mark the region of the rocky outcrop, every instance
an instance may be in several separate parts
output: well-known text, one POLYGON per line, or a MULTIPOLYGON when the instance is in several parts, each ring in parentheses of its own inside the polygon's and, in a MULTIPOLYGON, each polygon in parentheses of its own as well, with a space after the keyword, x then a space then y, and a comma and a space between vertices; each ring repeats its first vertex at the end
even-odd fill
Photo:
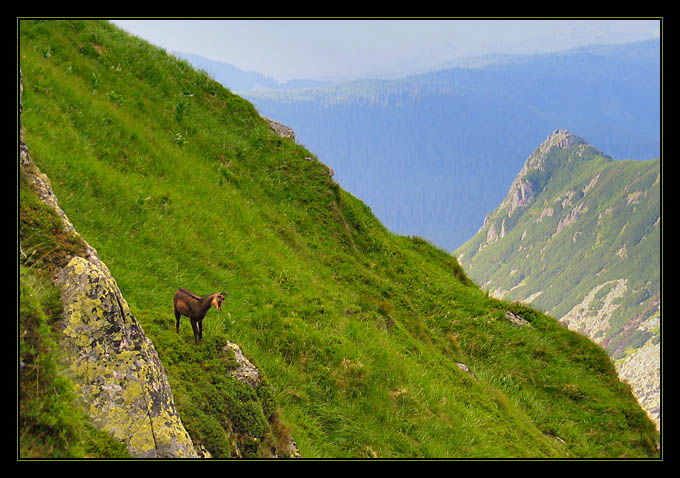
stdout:
POLYGON ((549 152, 554 148, 565 149, 575 144, 585 144, 585 140, 572 134, 568 131, 563 129, 555 129, 539 147, 539 151, 540 155, 537 157, 542 160, 548 152, 549 152))
MULTIPOLYGON (((158 457, 163 458, 197 457, 192 442, 176 411, 170 387, 163 367, 151 340, 146 337, 141 326, 131 312, 108 268, 100 259, 95 249, 86 243, 84 254, 71 257, 67 265, 57 272, 56 283, 60 289, 63 306, 63 317, 56 326, 62 333, 60 340, 62 366, 66 374, 72 381, 93 424, 125 444, 133 457, 144 458, 158 457)), ((39 198, 61 217, 66 229, 77 235, 73 226, 59 205, 49 180, 32 161, 22 133, 20 137, 20 166, 39 198)), ((23 89, 20 81, 20 100, 23 89)))
MULTIPOLYGON (((263 118, 269 126, 270 130, 277 134, 279 136, 283 138, 288 138, 295 142, 295 133, 292 128, 274 120, 264 117, 263 118)), ((326 174, 330 177, 334 177, 334 170, 329 166, 319 161, 317 162, 322 165, 326 168, 326 174)), ((307 156, 302 159, 308 161, 315 162, 316 160, 311 157, 307 156)))
POLYGON ((604 338, 603 332, 609 327, 610 320, 614 312, 619 306, 619 300, 627 293, 627 279, 619 279, 602 283, 591 290, 583 299, 581 303, 577 304, 559 320, 570 329, 584 334, 591 338, 596 342, 601 344, 604 338), (598 296, 603 288, 607 294, 599 298, 598 296), (597 306, 593 306, 593 302, 597 297, 597 306))
POLYGON ((281 123, 271 119, 263 117, 268 124, 270 129, 278 135, 283 138, 289 138, 295 141, 295 134, 293 129, 281 123))
POLYGON ((567 227, 576 222, 589 210, 582 201, 575 207, 565 216, 559 221, 555 234, 558 234, 567 227))
POLYGON ((661 356, 660 343, 649 339, 643 347, 634 351, 627 357, 615 363, 617 371, 631 386, 636 397, 660 430, 660 380, 661 356))
POLYGON ((238 345, 228 340, 224 348, 225 350, 229 349, 233 351, 235 360, 239 366, 230 372, 232 376, 241 382, 249 385, 254 388, 258 388, 262 380, 258 370, 246 357, 238 345))
MULTIPOLYGON (((254 389, 258 389, 261 386, 268 386, 263 384, 263 379, 259 371, 245 355, 239 346, 228 340, 223 350, 231 350, 237 363, 237 367, 230 372, 231 376, 239 381, 248 385, 254 389)), ((289 434, 285 434, 278 439, 282 441, 281 448, 285 458, 300 458, 300 453, 297 445, 293 438, 289 434)), ((239 457, 240 453, 237 445, 233 445, 235 454, 239 457)), ((271 458, 275 458, 278 456, 272 455, 271 458)))
POLYGON ((519 326, 521 327, 530 325, 530 324, 527 320, 520 316, 510 311, 506 311, 505 316, 506 319, 515 325, 519 326))
POLYGON ((56 282, 60 289, 64 309, 63 318, 59 325, 62 335, 60 342, 66 375, 73 381, 93 424, 126 444, 131 456, 145 458, 170 457, 196 457, 192 443, 175 409, 171 390, 163 367, 153 345, 133 315, 110 273, 95 263, 81 257, 73 257, 66 267, 59 271, 56 282))
MULTIPOLYGON (((479 251, 503 238, 509 230, 505 225, 505 218, 511 218, 519 208, 526 207, 530 205, 538 194, 543 186, 532 181, 532 173, 545 172, 546 176, 551 172, 546 170, 549 154, 555 149, 564 149, 574 145, 582 145, 584 149, 587 145, 585 140, 563 129, 555 129, 546 139, 527 159, 522 168, 513 181, 506 196, 498 208, 485 217, 483 224, 478 233, 482 231, 488 226, 486 242, 480 244, 479 251), (496 228, 501 228, 500 235, 496 228)), ((536 222, 540 223, 546 215, 552 217, 554 210, 547 206, 536 222)), ((575 211, 573 217, 559 227, 558 233, 565 227, 578 219, 579 211, 575 211)), ((586 187, 586 192, 597 182, 597 178, 586 187)), ((580 150, 576 154, 580 155, 584 152, 580 150)), ((567 196, 566 202, 570 201, 571 197, 567 196)))

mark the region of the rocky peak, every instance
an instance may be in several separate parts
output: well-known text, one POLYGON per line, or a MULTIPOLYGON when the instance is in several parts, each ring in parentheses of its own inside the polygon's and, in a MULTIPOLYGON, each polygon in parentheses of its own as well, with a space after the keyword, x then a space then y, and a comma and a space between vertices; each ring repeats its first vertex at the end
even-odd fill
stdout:
POLYGON ((548 154, 554 149, 565 149, 571 146, 581 144, 587 144, 585 140, 563 129, 555 129, 527 160, 520 172, 519 176, 524 176, 529 172, 533 170, 544 170, 548 154))
POLYGON ((555 129, 539 147, 539 153, 544 155, 548 153, 551 149, 556 148, 564 149, 575 144, 584 144, 586 143, 584 139, 574 135, 568 131, 563 129, 555 129))
POLYGON ((521 170, 512 183, 503 205, 509 217, 518 207, 527 205, 535 196, 540 191, 534 191, 533 185, 527 178, 528 173, 532 171, 545 169, 546 161, 548 155, 554 148, 564 149, 577 144, 586 144, 585 140, 575 135, 564 129, 555 129, 526 161, 521 170))

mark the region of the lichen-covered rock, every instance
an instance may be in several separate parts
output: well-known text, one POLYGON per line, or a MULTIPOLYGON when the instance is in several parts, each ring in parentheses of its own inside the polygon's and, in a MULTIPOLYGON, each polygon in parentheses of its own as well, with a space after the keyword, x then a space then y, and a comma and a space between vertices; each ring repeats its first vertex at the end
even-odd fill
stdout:
POLYGON ((151 341, 146 337, 139 323, 131 313, 113 278, 97 265, 81 257, 73 257, 66 267, 60 271, 56 282, 61 291, 64 313, 60 326, 63 336, 61 343, 63 360, 68 376, 72 379, 85 403, 93 424, 126 444, 132 456, 148 458, 157 457, 197 457, 192 443, 174 407, 171 390, 161 363, 151 341))

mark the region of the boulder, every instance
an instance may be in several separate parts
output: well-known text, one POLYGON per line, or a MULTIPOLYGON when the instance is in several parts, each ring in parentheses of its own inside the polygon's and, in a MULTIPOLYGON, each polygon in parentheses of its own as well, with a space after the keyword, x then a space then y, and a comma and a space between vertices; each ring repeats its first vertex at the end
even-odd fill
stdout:
POLYGON ((151 340, 147 338, 141 326, 132 314, 115 281, 106 270, 82 257, 73 257, 65 268, 59 271, 56 282, 60 289, 64 310, 62 319, 58 326, 62 333, 60 344, 62 350, 61 359, 66 375, 73 381, 93 424, 126 444, 131 456, 139 458, 173 458, 197 456, 191 440, 176 411, 170 387, 163 367, 151 340))
POLYGON ((228 341, 224 348, 225 350, 230 349, 233 351, 235 359, 239 366, 231 372, 232 376, 241 382, 249 385, 255 389, 258 388, 262 380, 258 370, 245 356, 239 346, 231 341, 228 341))

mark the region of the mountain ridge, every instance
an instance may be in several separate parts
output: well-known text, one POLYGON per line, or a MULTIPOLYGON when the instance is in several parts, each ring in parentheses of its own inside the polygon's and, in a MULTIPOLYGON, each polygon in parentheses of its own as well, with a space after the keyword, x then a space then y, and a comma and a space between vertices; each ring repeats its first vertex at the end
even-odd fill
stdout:
POLYGON ((178 57, 187 60, 196 68, 206 71, 209 75, 229 89, 235 92, 257 90, 261 89, 270 90, 289 90, 293 89, 317 87, 328 85, 330 83, 325 81, 302 79, 294 79, 281 83, 270 77, 266 76, 254 71, 244 71, 230 64, 209 59, 200 55, 174 51, 173 54, 178 57))
POLYGON ((588 336, 607 350, 615 361, 623 378, 631 381, 638 397, 658 425, 659 417, 660 363, 659 359, 660 321, 660 163, 659 159, 639 162, 615 161, 584 140, 565 130, 555 130, 527 159, 500 205, 486 217, 478 233, 454 253, 470 276, 496 297, 522 301, 553 315, 566 326, 588 336))

